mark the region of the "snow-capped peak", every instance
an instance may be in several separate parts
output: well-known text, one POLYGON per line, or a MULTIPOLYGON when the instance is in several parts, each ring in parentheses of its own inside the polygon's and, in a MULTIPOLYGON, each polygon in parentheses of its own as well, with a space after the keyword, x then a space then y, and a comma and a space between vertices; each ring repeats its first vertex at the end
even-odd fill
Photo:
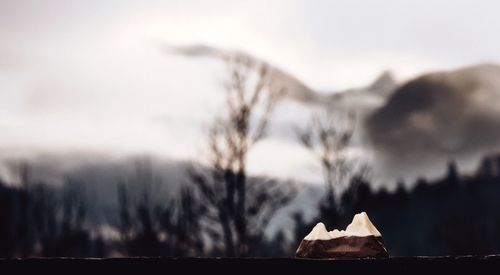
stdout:
POLYGON ((304 239, 307 240, 326 240, 331 239, 331 238, 328 231, 327 232, 325 225, 321 222, 317 224, 312 230, 304 239))
POLYGON ((352 222, 347 226, 346 231, 347 235, 356 236, 367 236, 372 235, 377 236, 381 236, 380 232, 379 232, 370 220, 368 216, 365 212, 361 212, 361 213, 355 215, 352 222))
POLYGON ((365 212, 360 213, 355 215, 351 223, 347 226, 346 230, 339 230, 335 229, 331 231, 327 232, 325 225, 321 222, 316 225, 312 230, 303 240, 327 240, 341 237, 352 236, 360 237, 369 236, 381 236, 380 232, 376 228, 370 220, 365 212))

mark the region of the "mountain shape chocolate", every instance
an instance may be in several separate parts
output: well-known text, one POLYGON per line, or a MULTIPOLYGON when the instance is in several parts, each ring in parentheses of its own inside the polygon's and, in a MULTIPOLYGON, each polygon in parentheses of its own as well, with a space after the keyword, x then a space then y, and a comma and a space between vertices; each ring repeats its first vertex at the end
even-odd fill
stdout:
POLYGON ((331 259, 352 259, 375 258, 387 258, 389 255, 380 233, 370 220, 365 212, 363 212, 355 215, 351 223, 347 226, 346 230, 338 230, 328 231, 323 223, 318 223, 307 236, 303 239, 298 248, 296 254, 296 258, 331 259))

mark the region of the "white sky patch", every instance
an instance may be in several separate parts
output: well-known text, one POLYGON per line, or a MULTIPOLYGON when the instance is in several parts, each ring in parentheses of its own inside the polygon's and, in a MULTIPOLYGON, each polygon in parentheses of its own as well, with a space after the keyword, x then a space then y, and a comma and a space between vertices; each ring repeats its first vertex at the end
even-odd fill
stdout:
POLYGON ((302 147, 297 143, 274 139, 265 139, 256 145, 249 155, 248 160, 249 164, 248 171, 253 174, 260 175, 277 177, 281 179, 288 180, 292 179, 301 182, 319 184, 323 182, 322 172, 317 160, 312 153, 302 147))

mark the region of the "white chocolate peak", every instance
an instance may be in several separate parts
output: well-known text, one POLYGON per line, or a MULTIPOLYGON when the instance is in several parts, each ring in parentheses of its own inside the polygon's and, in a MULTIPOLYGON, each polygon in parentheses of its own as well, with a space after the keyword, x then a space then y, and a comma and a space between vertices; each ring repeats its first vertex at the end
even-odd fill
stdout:
POLYGON ((331 239, 331 238, 328 231, 327 232, 325 225, 321 222, 317 224, 312 230, 304 239, 307 240, 326 240, 331 239))
POLYGON ((324 223, 318 223, 312 230, 303 240, 327 240, 341 237, 352 236, 362 237, 367 236, 381 236, 380 232, 376 228, 370 220, 365 212, 360 213, 355 215, 351 223, 347 226, 346 230, 339 230, 335 229, 328 232, 325 227, 324 223))
POLYGON ((361 212, 361 213, 355 215, 352 222, 347 226, 346 231, 348 235, 357 236, 368 236, 372 235, 377 236, 381 236, 380 232, 379 232, 370 220, 368 216, 365 212, 361 212))

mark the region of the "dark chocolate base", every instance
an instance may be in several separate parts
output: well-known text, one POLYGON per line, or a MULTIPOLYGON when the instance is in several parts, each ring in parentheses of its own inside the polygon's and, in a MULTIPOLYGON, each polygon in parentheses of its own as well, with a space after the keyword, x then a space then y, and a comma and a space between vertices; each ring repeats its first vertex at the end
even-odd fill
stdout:
POLYGON ((359 237, 357 236, 348 236, 344 237, 341 237, 328 240, 302 240, 296 253, 296 258, 327 259, 349 259, 372 258, 387 258, 389 255, 386 249, 382 237, 370 236, 359 237))

